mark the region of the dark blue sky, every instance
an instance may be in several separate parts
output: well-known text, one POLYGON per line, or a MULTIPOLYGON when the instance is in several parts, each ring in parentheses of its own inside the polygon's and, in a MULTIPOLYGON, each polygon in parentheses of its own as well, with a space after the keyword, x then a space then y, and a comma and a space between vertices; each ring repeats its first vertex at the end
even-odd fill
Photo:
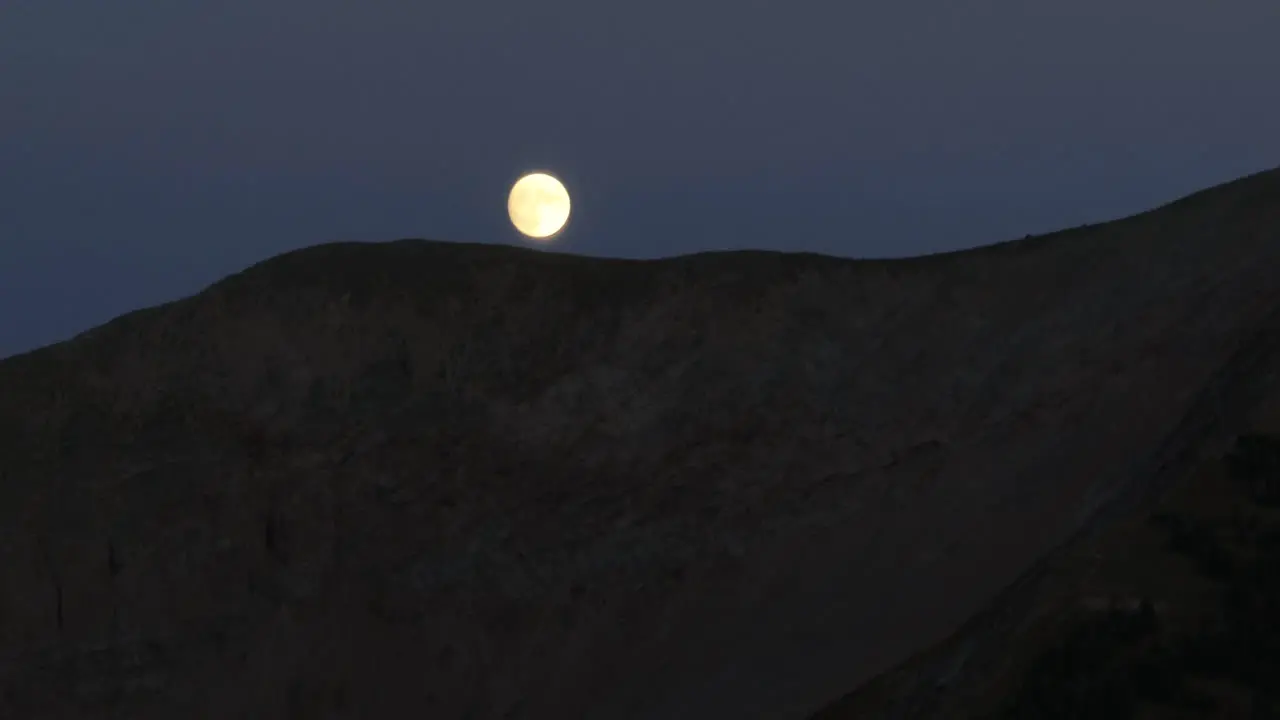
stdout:
POLYGON ((731 0, 574 0, 433 2, 421 0, 223 0, 197 3, 130 0, 3 0, 0 4, 0 357, 57 341, 128 310, 185 296, 231 272, 288 249, 334 240, 388 240, 406 237, 517 243, 504 212, 508 186, 524 169, 546 168, 564 179, 575 199, 574 216, 558 248, 593 255, 652 257, 728 247, 809 250, 849 256, 902 256, 977 245, 1126 214, 1280 162, 1280 3, 1275 0, 1075 0, 1068 2, 913 0, 879 3, 731 0))

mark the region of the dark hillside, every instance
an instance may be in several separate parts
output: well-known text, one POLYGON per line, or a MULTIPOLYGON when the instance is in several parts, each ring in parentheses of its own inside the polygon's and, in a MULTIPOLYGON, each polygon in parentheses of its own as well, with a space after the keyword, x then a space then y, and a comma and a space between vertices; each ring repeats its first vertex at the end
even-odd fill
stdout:
POLYGON ((802 718, 950 636, 1061 544, 1171 483, 1172 474, 1222 453, 1263 405, 1258 382, 1275 369, 1261 343, 1280 307, 1280 171, 1224 185, 1137 217, 961 253, 879 262, 762 252, 714 253, 656 261, 600 260, 499 247, 417 241, 319 246, 273 258, 177 302, 127 315, 69 341, 0 362, 0 717, 401 717, 464 718, 802 718))

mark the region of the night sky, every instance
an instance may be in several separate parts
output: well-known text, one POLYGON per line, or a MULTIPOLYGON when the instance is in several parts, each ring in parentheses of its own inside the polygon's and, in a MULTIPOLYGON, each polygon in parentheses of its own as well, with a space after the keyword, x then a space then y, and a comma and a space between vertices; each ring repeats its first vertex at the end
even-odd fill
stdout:
POLYGON ((912 255, 979 245, 1128 214, 1213 184, 1280 164, 1280 3, 1276 0, 1076 0, 1065 2, 917 0, 904 2, 500 0, 221 0, 199 3, 152 0, 0 0, 0 357, 55 342, 127 311, 189 295, 227 274, 288 249, 337 240, 437 239, 522 244, 506 218, 506 190, 524 170, 547 169, 563 179, 574 199, 574 214, 554 248, 587 255, 653 257, 716 249, 766 248, 873 257, 912 255))

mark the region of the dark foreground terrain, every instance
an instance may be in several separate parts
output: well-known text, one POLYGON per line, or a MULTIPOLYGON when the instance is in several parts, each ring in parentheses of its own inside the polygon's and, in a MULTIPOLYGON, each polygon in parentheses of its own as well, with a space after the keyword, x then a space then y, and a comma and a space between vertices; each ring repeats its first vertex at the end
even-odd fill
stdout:
POLYGON ((1237 523, 1156 506, 1224 461, 1239 435, 1280 433, 1280 171, 1210 189, 1137 217, 960 253, 878 262, 759 252, 708 254, 648 262, 591 259, 507 248, 414 241, 320 246, 276 257, 178 302, 130 314, 66 342, 0 362, 0 718, 649 718, 964 717, 1111 717, 1054 714, 1110 701, 1063 691, 1064 651, 1152 666, 1152 687, 1130 698, 1138 710, 1184 695, 1193 703, 1267 703, 1233 658, 1213 656, 1272 595, 1250 580, 1269 559, 1270 515, 1240 503, 1240 547, 1208 544, 1237 523), (1181 539, 1166 574, 1120 589, 1132 562, 1115 553, 1159 531, 1181 539), (1226 575, 1183 578, 1180 561, 1230 564, 1226 575), (1210 659, 1163 661, 1171 652, 1201 653, 1210 659), (1193 631, 1188 607, 1215 622, 1193 631))
POLYGON ((984 720, 1051 720, 1057 718, 1144 718, 1148 720, 1194 718, 1280 718, 1280 434, 1240 436, 1225 457, 1207 460, 1180 480, 1149 510, 1109 525, 1105 531, 1056 553, 1037 578, 1034 606, 1017 618, 1022 627, 1000 646, 1001 655, 981 673, 970 673, 964 683, 922 691, 914 677, 943 658, 954 660, 960 647, 974 644, 965 632, 884 674, 814 716, 816 720, 889 716, 977 718, 984 720))

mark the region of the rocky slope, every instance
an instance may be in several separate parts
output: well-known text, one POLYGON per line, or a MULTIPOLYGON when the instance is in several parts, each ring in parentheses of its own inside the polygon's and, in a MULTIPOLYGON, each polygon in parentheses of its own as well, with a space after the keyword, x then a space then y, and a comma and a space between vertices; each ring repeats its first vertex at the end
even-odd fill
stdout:
POLYGON ((413 241, 319 246, 274 258, 178 302, 128 315, 67 342, 0 362, 0 717, 115 717, 772 718, 802 718, 958 628, 1043 555, 1088 524, 1117 494, 1149 480, 1207 388, 1280 306, 1280 171, 1229 183, 1133 218, 966 252, 879 262, 760 252, 708 254, 648 262, 590 259, 506 248, 413 241))

